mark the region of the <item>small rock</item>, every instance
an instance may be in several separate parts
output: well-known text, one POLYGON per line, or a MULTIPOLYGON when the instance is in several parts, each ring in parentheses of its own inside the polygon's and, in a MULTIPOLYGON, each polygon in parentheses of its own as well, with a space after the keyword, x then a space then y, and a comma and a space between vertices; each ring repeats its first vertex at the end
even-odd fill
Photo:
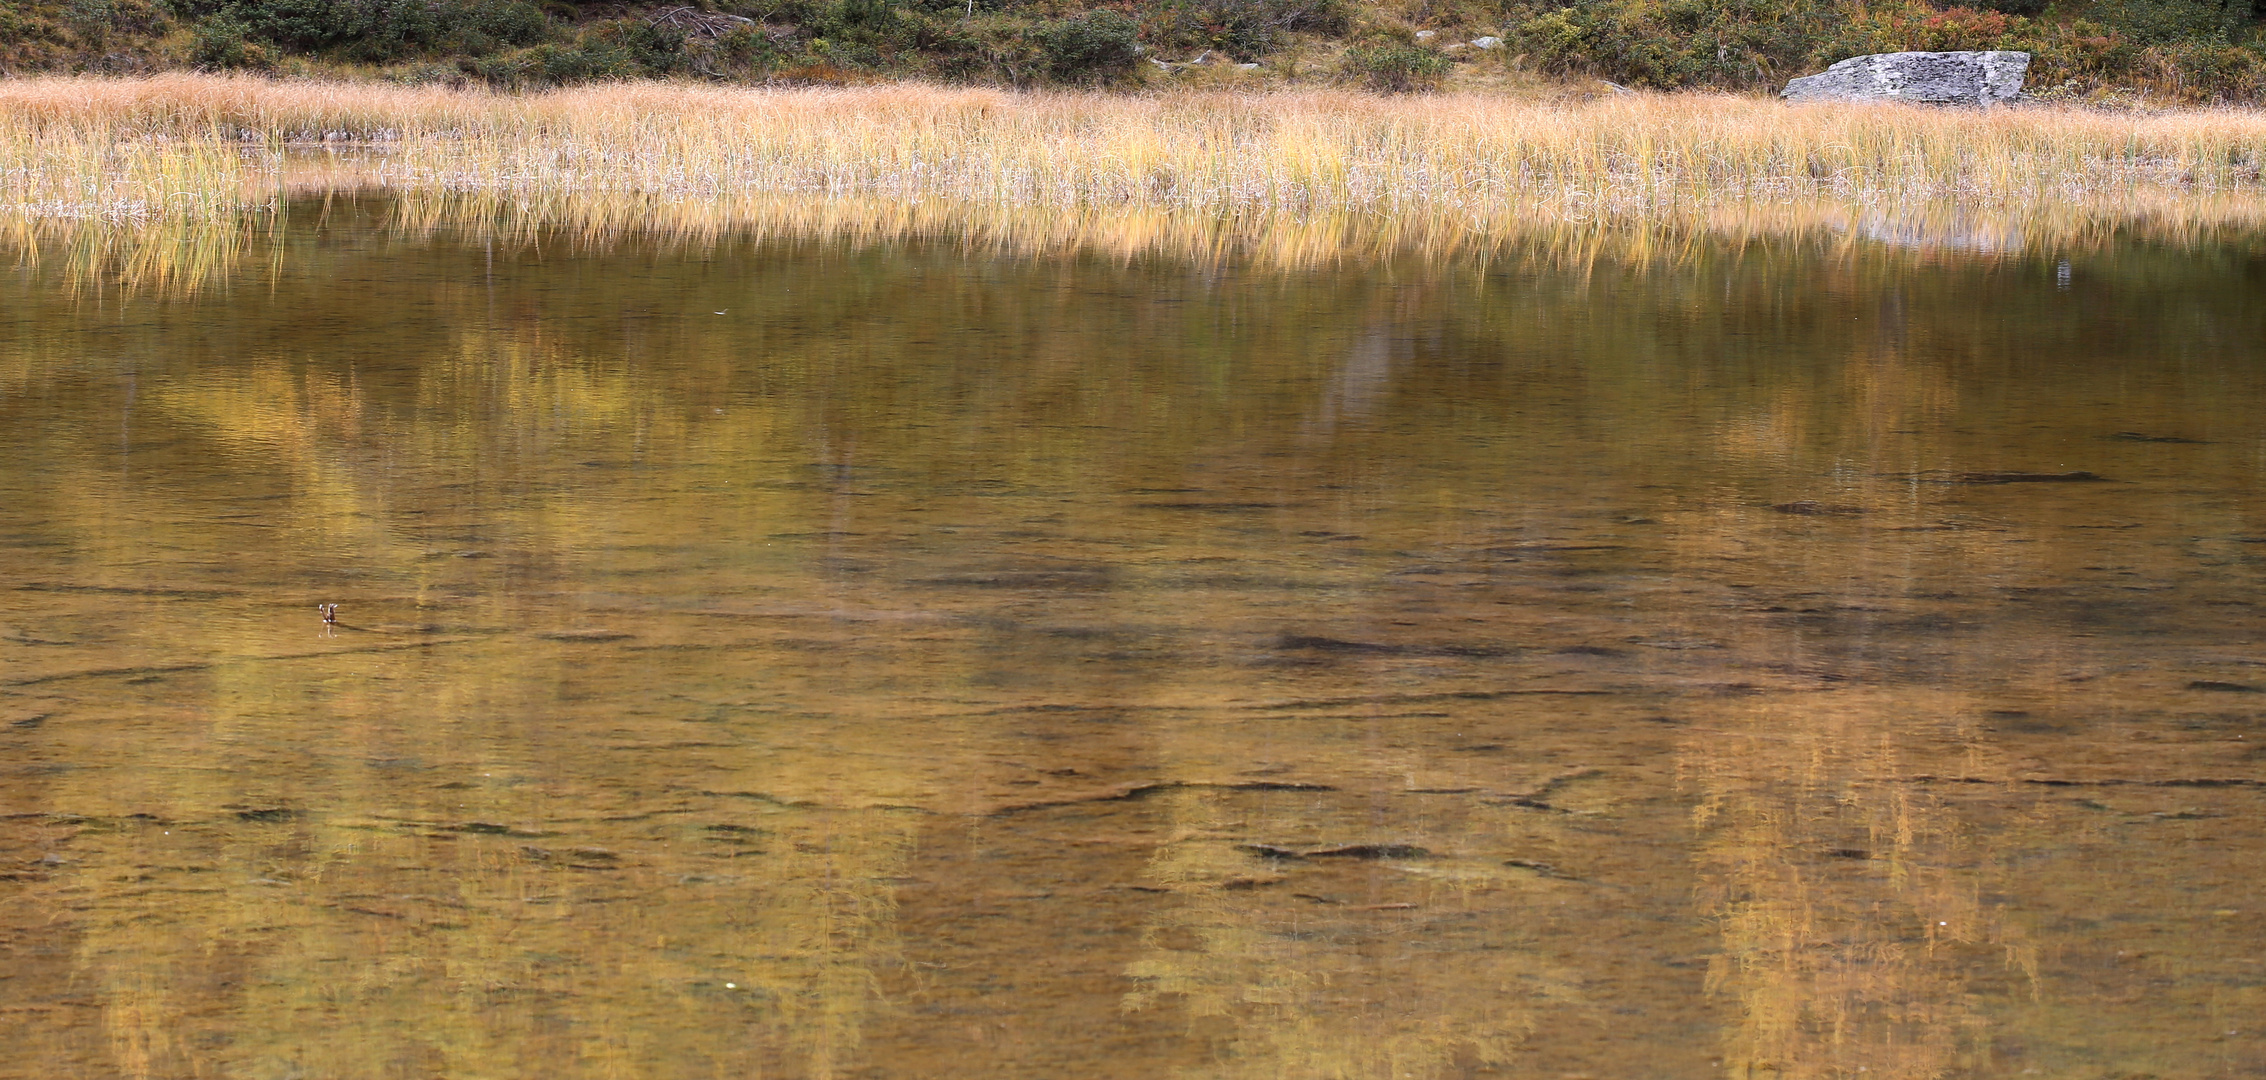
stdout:
POLYGON ((1503 46, 1503 39, 1495 36, 1481 36, 1471 40, 1470 45, 1480 49, 1495 49, 1503 46))

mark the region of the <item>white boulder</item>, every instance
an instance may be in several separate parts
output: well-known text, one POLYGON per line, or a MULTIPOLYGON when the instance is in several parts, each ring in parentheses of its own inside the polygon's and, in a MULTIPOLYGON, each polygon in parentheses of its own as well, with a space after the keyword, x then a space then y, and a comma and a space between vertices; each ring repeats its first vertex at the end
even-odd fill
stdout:
POLYGON ((1965 52, 1908 52, 1866 55, 1839 61, 1820 74, 1792 79, 1781 94, 1788 101, 1904 101, 1917 103, 1986 106, 2011 102, 2021 91, 2031 54, 2017 51, 1973 51, 1965 52))

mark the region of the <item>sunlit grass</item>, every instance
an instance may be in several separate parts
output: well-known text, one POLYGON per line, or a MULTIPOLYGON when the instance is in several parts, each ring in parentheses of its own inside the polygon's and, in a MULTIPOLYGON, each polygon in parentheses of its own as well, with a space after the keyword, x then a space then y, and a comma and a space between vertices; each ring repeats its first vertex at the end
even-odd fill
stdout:
POLYGON ((1077 245, 1114 250, 1255 250, 1296 263, 1357 255, 1380 248, 1462 251, 1523 239, 1637 230, 1653 245, 1688 236, 1820 230, 1989 248, 2033 246, 2136 225, 2175 232, 2257 224, 2266 205, 2266 112, 2218 109, 2139 114, 2065 109, 1934 110, 1907 106, 1802 106, 1724 95, 1627 95, 1568 105, 1472 95, 1388 97, 1336 92, 1131 96, 896 85, 853 89, 742 89, 676 84, 616 84, 533 95, 175 74, 142 79, 37 78, 0 81, 0 225, 26 243, 52 234, 53 222, 189 222, 272 208, 289 194, 377 190, 399 197, 408 219, 562 224, 588 232, 840 228, 876 236, 943 231, 1019 248, 1077 245))

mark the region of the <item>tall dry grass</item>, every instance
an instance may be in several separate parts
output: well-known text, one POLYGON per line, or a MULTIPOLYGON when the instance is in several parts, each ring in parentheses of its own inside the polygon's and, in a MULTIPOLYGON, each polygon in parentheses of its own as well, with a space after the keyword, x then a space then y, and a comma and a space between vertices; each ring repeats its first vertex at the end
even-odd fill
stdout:
POLYGON ((2257 224, 2265 200, 2266 112, 2219 109, 2140 114, 2065 109, 1933 110, 1907 106, 1794 105, 1730 95, 1628 95, 1569 105, 1480 96, 1386 97, 1337 92, 1132 96, 897 85, 854 89, 733 89, 674 84, 614 84, 533 95, 172 73, 144 79, 37 78, 0 81, 0 224, 28 237, 38 221, 204 219, 312 191, 373 189, 434 205, 425 214, 516 215, 615 229, 638 217, 686 228, 739 227, 781 212, 811 220, 811 199, 849 200, 860 222, 890 218, 890 204, 936 228, 956 217, 997 236, 1132 231, 1146 244, 1209 242, 1274 231, 1290 249, 1409 242, 1445 247, 1597 223, 1708 230, 1784 219, 1860 221, 1951 205, 1951 216, 1996 215, 1995 235, 2103 228, 2144 218, 2178 228, 2257 224))

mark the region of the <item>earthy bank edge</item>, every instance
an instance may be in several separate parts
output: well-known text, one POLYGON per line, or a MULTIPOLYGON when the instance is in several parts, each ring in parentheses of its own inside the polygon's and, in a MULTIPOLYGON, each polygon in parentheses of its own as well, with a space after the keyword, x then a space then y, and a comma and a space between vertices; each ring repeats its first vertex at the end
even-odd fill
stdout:
POLYGON ((1604 80, 1651 89, 1759 89, 1854 55, 1879 52, 2014 49, 2037 56, 2032 85, 2055 99, 2132 97, 2188 102, 2257 101, 2266 89, 2266 8, 2246 0, 1781 0, 1712 5, 1678 0, 1460 0, 1415 4, 1369 0, 1118 0, 1106 5, 1074 5, 1055 0, 724 0, 696 5, 535 0, 16 0, 0 9, 0 71, 139 73, 187 68, 384 79, 392 82, 527 88, 657 76, 743 84, 848 84, 906 78, 1006 86, 1356 86, 1392 90, 1504 88, 1558 92, 1604 80))
POLYGON ((1336 91, 1146 95, 1008 91, 901 84, 853 89, 737 89, 640 82, 531 94, 177 74, 142 79, 46 78, 0 81, 0 224, 26 247, 53 246, 57 230, 234 220, 296 196, 351 192, 394 196, 412 221, 562 224, 598 233, 644 227, 691 235, 757 227, 873 235, 958 232, 1017 247, 1095 244, 1123 250, 1273 247, 1298 262, 1385 248, 1469 249, 1526 237, 1636 228, 1664 235, 1777 233, 1817 227, 1901 243, 2006 251, 2139 226, 2164 234, 2266 221, 2266 112, 2220 108, 2133 114, 2066 108, 1944 110, 1882 105, 1797 105, 1726 95, 1631 95, 1558 106, 1472 94, 1415 98, 1336 91))

